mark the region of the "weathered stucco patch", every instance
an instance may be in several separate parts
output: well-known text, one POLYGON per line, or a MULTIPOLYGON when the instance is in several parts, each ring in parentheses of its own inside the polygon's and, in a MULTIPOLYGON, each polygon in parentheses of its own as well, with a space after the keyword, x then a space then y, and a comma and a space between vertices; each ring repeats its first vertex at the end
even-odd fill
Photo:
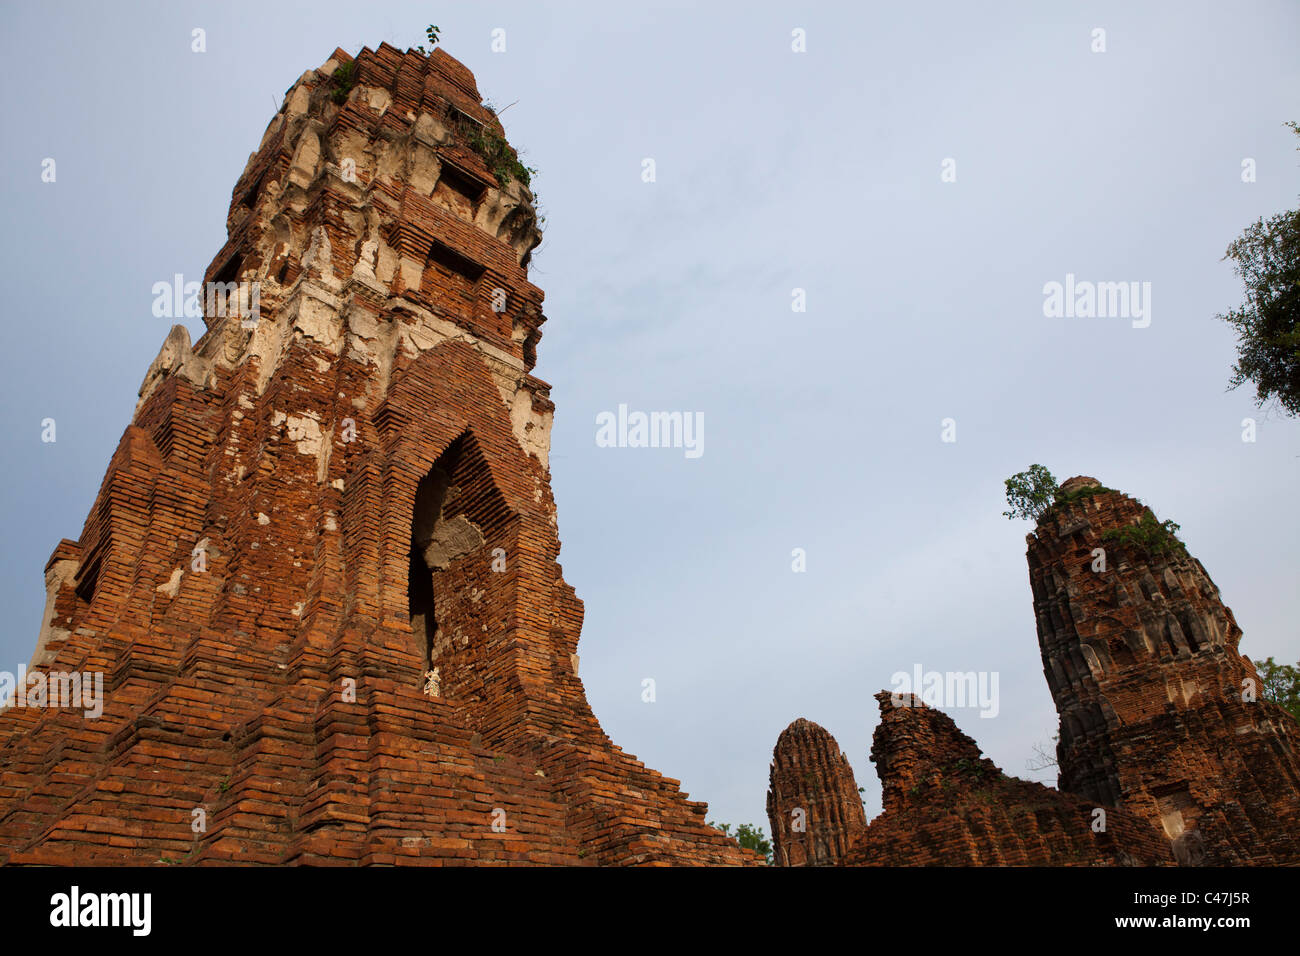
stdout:
POLYGON ((475 550, 484 544, 485 539, 480 529, 471 522, 462 514, 451 518, 439 520, 435 526, 429 539, 424 545, 423 555, 426 564, 432 571, 446 568, 456 559, 475 550))
POLYGON ((183 573, 182 568, 175 568, 167 581, 155 588, 156 591, 174 599, 178 594, 183 573))

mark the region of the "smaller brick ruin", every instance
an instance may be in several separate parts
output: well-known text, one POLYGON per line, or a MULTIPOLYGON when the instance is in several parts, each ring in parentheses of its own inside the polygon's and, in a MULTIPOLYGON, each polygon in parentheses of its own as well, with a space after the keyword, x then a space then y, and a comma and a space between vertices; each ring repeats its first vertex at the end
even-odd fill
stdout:
POLYGON ((883 718, 874 735, 871 759, 876 765, 883 789, 883 813, 867 825, 858 802, 857 826, 826 812, 827 805, 838 806, 851 794, 857 803, 857 784, 834 739, 822 728, 803 719, 797 720, 781 735, 775 751, 768 807, 777 865, 924 866, 1033 865, 1172 865, 1171 847, 1144 818, 1124 810, 1098 808, 1086 800, 1005 775, 946 715, 905 694, 896 704, 892 693, 876 694, 883 718), (791 821, 807 816, 807 829, 791 847, 791 821), (827 777, 791 769, 829 766, 834 772, 827 777), (833 848, 817 857, 804 850, 805 846, 833 848), (839 754, 839 761, 827 764, 825 753, 839 754))
POLYGON ((1106 805, 1121 805, 1143 815, 1172 840, 1181 862, 1214 865, 1300 863, 1300 759, 1300 725, 1280 707, 1261 698, 1262 682, 1252 662, 1237 651, 1242 632, 1201 563, 1179 542, 1152 530, 1159 524, 1144 504, 1089 477, 1074 477, 1061 486, 1062 497, 1028 538, 1028 561, 1044 670, 1060 715, 1060 788, 1106 805))
POLYGON ((1060 716, 1059 790, 1007 776, 946 716, 909 695, 877 694, 882 714, 871 751, 883 788, 883 813, 860 831, 832 810, 857 789, 846 760, 828 732, 801 718, 782 733, 774 752, 768 806, 778 865, 1300 865, 1300 762, 1297 758, 1300 727, 1287 711, 1261 698, 1262 682, 1252 662, 1237 651, 1242 633, 1204 568, 1142 503, 1085 476, 1067 480, 1027 541, 1030 577, 1044 671, 1060 716), (791 835, 791 819, 807 819, 808 832, 791 835))
POLYGON ((774 858, 779 866, 838 865, 867 827, 865 812, 849 762, 832 736, 818 724, 801 718, 791 723, 778 739, 771 768, 767 809, 772 828, 774 858))

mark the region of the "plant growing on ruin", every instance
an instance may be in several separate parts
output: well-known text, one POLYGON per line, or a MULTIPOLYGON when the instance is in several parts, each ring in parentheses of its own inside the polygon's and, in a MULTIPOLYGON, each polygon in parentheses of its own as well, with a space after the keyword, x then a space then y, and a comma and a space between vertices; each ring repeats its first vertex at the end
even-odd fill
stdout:
MULTIPOLYGON (((440 28, 435 25, 431 25, 426 28, 426 36, 427 40, 430 45, 430 50, 439 43, 440 28)), ((429 55, 422 44, 415 48, 423 55, 429 55)))
POLYGON ((535 168, 525 166, 519 161, 517 153, 502 136, 480 124, 472 122, 461 122, 461 133, 469 147, 476 152, 504 187, 513 179, 518 179, 526 186, 530 186, 532 175, 536 173, 535 168))
POLYGON ((1018 473, 1005 481, 1007 502, 1012 509, 1002 513, 1009 519, 1020 518, 1039 521, 1055 506, 1069 504, 1094 495, 1113 492, 1115 490, 1099 485, 1089 485, 1066 491, 1058 490, 1056 479, 1046 467, 1035 463, 1026 471, 1018 473))
POLYGON ((1068 491, 1057 491, 1052 505, 1069 504, 1085 498, 1100 494, 1112 492, 1116 490, 1098 485, 1088 485, 1068 491))
POLYGON ((1156 557, 1174 553, 1184 549, 1184 543, 1176 536, 1181 527, 1171 520, 1159 522, 1150 508, 1146 508, 1137 523, 1106 530, 1102 535, 1102 541, 1143 552, 1147 557, 1156 557))
POLYGON ((1040 464, 1034 464, 1026 471, 1019 473, 1005 480, 1006 500, 1012 509, 1002 514, 1010 519, 1021 518, 1035 521, 1041 518, 1053 504, 1057 488, 1057 482, 1048 469, 1040 464))
MULTIPOLYGON (((1238 356, 1228 385, 1233 389, 1249 381, 1256 386, 1256 404, 1260 406, 1274 398, 1290 416, 1300 415, 1300 210, 1293 210, 1257 220, 1229 245, 1224 258, 1233 260, 1234 271, 1244 282, 1246 299, 1242 306, 1218 317, 1233 326, 1238 336, 1238 356)), ((1286 124, 1300 135, 1300 123, 1286 124)))
MULTIPOLYGON (((1040 742, 1033 743, 1034 756, 1027 760, 1026 766, 1029 771, 1037 771, 1059 766, 1056 748, 1048 749, 1047 745, 1040 742)), ((1059 733, 1052 737, 1053 744, 1059 744, 1059 733)))
POLYGON ((357 82, 356 74, 357 70, 355 59, 338 66, 331 77, 335 85, 335 89, 331 92, 331 97, 334 103, 341 104, 345 102, 350 92, 357 82))

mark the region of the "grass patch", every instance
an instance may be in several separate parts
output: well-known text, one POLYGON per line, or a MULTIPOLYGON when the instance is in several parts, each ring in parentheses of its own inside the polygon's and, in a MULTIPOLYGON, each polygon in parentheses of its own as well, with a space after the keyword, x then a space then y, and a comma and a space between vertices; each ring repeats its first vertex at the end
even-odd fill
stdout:
POLYGON ((475 122, 461 120, 460 132, 466 143, 484 162, 503 187, 515 179, 530 187, 532 176, 538 171, 534 168, 526 166, 518 159, 518 154, 500 134, 475 122))

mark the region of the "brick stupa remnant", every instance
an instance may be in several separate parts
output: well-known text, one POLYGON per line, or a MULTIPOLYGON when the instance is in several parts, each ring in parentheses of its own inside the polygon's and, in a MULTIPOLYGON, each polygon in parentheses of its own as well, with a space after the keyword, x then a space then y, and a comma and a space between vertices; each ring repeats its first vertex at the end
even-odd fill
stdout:
POLYGON ((827 813, 822 808, 843 806, 857 789, 851 771, 830 734, 800 719, 782 734, 774 750, 768 804, 777 865, 1300 865, 1300 724, 1280 706, 1263 698, 1261 678, 1251 661, 1238 652, 1242 632, 1201 563, 1157 523, 1145 504, 1082 475, 1066 482, 1027 540, 1029 572, 1043 668, 1060 718, 1058 790, 1007 776, 942 712, 886 691, 876 695, 883 717, 874 735, 871 757, 882 783, 884 812, 862 829, 853 814, 827 813), (808 832, 791 834, 791 820, 808 820, 808 832))
POLYGON ((291 87, 232 193, 225 243, 206 272, 204 288, 257 285, 257 315, 205 315, 207 330, 195 344, 183 326, 173 328, 142 382, 138 403, 78 539, 59 542, 46 567, 47 604, 33 665, 50 670, 105 674, 106 700, 99 720, 65 709, 10 708, 0 715, 0 861, 12 864, 327 863, 754 864, 760 859, 705 822, 706 807, 611 743, 590 710, 577 669, 583 606, 562 576, 547 453, 554 409, 547 384, 532 374, 543 322, 543 292, 528 280, 529 257, 541 239, 533 199, 496 115, 482 105, 473 74, 438 48, 429 56, 384 45, 352 57, 340 50, 291 87))

